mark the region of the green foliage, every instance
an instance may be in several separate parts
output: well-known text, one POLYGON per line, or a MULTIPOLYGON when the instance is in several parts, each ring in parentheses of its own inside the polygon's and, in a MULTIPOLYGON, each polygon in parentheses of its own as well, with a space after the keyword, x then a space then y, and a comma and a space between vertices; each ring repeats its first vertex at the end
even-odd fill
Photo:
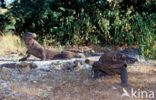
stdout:
POLYGON ((86 52, 84 53, 86 57, 87 56, 89 55, 89 52, 86 52))
POLYGON ((155 27, 156 27, 155 25, 156 21, 156 14, 152 14, 147 16, 145 13, 142 13, 142 16, 137 13, 136 14, 133 19, 132 23, 133 29, 132 27, 133 31, 132 32, 136 35, 136 37, 135 35, 137 42, 138 40, 138 44, 142 44, 137 48, 139 48, 141 55, 142 55, 147 58, 154 59, 156 58, 156 31, 155 27))
POLYGON ((151 46, 154 46, 154 41, 156 41, 156 29, 155 31, 156 25, 156 15, 155 10, 156 4, 155 0, 112 0, 110 3, 106 0, 37 0, 37 2, 31 2, 31 0, 20 0, 21 2, 16 1, 12 5, 12 6, 5 15, 0 15, 0 26, 1 24, 0 30, 5 30, 11 28, 15 28, 17 33, 21 34, 24 32, 29 31, 37 33, 39 36, 39 40, 45 40, 41 43, 47 44, 46 40, 49 44, 55 44, 62 48, 61 44, 62 45, 88 45, 92 44, 111 45, 133 45, 135 44, 140 45, 140 50, 143 50, 141 55, 151 58, 155 58, 153 55, 155 50, 151 49, 151 46))
POLYGON ((59 50, 62 51, 63 51, 64 47, 64 46, 61 45, 59 41, 57 44, 59 50))
POLYGON ((46 100, 48 96, 48 95, 45 91, 43 95, 44 99, 45 100, 46 100))

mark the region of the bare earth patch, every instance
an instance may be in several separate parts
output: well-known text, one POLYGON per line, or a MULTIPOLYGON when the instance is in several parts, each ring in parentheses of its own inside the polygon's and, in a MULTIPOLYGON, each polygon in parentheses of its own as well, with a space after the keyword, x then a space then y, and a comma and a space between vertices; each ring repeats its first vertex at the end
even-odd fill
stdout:
MULTIPOLYGON (((87 69, 83 69, 85 70, 74 71, 70 71, 64 70, 66 71, 58 70, 54 71, 54 70, 46 72, 47 71, 41 71, 19 72, 15 73, 19 76, 16 77, 24 77, 22 78, 16 79, 16 81, 12 80, 11 78, 7 80, 5 80, 6 83, 10 83, 9 85, 12 92, 11 92, 4 96, 1 92, 0 97, 5 100, 58 100, 132 100, 132 98, 126 97, 121 98, 121 96, 123 92, 123 87, 120 86, 120 79, 118 75, 114 76, 109 76, 103 77, 99 79, 93 79, 91 76, 91 71, 87 69)), ((128 67, 129 81, 130 86, 125 88, 129 93, 131 93, 130 92, 132 88, 137 91, 154 91, 155 94, 156 92, 156 87, 155 89, 156 83, 156 69, 154 64, 148 63, 136 63, 133 65, 128 67)), ((151 99, 149 99, 144 97, 145 98, 134 98, 134 100, 149 100, 151 99)), ((152 99, 151 100, 155 100, 156 99, 152 99)))

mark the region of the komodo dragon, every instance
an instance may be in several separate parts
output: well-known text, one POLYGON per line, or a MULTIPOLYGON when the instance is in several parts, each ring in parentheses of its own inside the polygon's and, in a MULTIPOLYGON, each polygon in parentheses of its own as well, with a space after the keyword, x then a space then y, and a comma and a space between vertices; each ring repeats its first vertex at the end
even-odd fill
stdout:
POLYGON ((81 58, 85 56, 83 55, 74 53, 69 51, 65 51, 51 50, 46 49, 35 40, 36 36, 36 34, 35 33, 27 32, 25 33, 24 34, 24 41, 28 50, 27 50, 26 54, 27 52, 27 56, 19 60, 19 61, 23 61, 28 60, 26 59, 32 55, 36 57, 41 59, 42 60, 46 60, 51 59, 49 60, 60 59, 66 59, 77 58, 81 58))
POLYGON ((113 51, 106 53, 101 56, 99 60, 100 61, 92 62, 92 65, 90 61, 87 60, 85 61, 93 66, 92 69, 94 78, 100 77, 102 75, 113 75, 118 74, 120 75, 121 83, 122 86, 128 86, 128 75, 127 71, 126 67, 127 69, 127 64, 132 64, 136 62, 138 60, 133 58, 132 58, 121 53, 117 51, 113 51))

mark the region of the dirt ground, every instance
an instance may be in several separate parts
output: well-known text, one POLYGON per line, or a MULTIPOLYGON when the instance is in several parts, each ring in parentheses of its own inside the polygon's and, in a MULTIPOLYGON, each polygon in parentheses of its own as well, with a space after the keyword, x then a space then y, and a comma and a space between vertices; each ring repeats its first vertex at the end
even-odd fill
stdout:
MULTIPOLYGON (((121 87, 120 84, 120 77, 119 75, 111 76, 106 76, 99 79, 93 79, 91 75, 91 71, 87 69, 75 71, 72 71, 62 70, 46 72, 46 71, 40 73, 40 72, 35 73, 31 72, 27 72, 14 74, 12 75, 18 75, 18 77, 23 74, 24 74, 24 78, 19 80, 17 79, 14 81, 10 81, 7 76, 3 78, 4 82, 9 83, 10 89, 13 92, 5 93, 8 94, 4 96, 0 91, 0 100, 156 100, 156 62, 153 61, 152 63, 148 62, 138 62, 132 65, 129 65, 128 68, 129 86, 127 87, 121 87), (125 90, 126 90, 130 97, 126 96, 122 96, 125 90), (135 96, 131 94, 133 90, 135 92, 135 96), (33 76, 32 80, 29 76, 33 76), (150 97, 152 96, 151 95, 155 97, 151 98, 150 97), (36 80, 33 78, 37 77, 36 80), (154 93, 153 95, 150 93, 154 93)), ((79 50, 92 51, 92 49, 83 48, 79 48, 79 50)), ((103 48, 103 50, 99 49, 100 50, 99 52, 103 51, 108 50, 107 48, 103 48)))
MULTIPOLYGON (((126 96, 121 98, 121 96, 124 92, 123 91, 123 87, 120 86, 120 78, 118 75, 114 76, 109 76, 103 77, 99 79, 94 79, 91 77, 91 73, 89 70, 71 71, 58 71, 59 74, 55 73, 53 73, 43 76, 40 80, 44 79, 46 81, 41 81, 35 82, 27 81, 27 79, 24 80, 11 83, 11 89, 15 91, 16 91, 16 93, 8 94, 5 98, 1 98, 1 100, 152 100, 156 100, 156 97, 152 99, 151 99, 145 95, 143 95, 143 98, 139 98, 139 93, 140 95, 141 91, 152 91, 154 92, 154 96, 156 96, 156 90, 155 85, 156 87, 156 66, 155 64, 147 63, 136 63, 133 65, 128 67, 129 81, 129 85, 128 87, 124 87, 125 91, 126 89, 130 95, 130 97, 126 97, 126 96), (138 92, 135 94, 137 97, 132 98, 130 92, 131 94, 131 89, 133 89, 138 92), (27 85, 23 84, 26 83, 27 85)), ((149 94, 146 95, 149 95, 151 94, 148 92, 149 94)))

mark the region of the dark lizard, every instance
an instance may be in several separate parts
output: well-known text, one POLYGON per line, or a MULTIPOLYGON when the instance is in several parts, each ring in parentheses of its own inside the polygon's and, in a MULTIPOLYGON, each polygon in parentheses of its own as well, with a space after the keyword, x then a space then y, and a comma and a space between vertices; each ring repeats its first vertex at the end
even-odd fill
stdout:
POLYGON ((106 53, 101 56, 99 60, 100 61, 92 62, 88 60, 86 60, 86 63, 91 64, 93 66, 92 69, 94 77, 95 78, 97 78, 101 76, 109 75, 113 75, 118 74, 120 75, 121 83, 122 86, 128 86, 128 75, 127 71, 126 67, 127 69, 127 64, 132 64, 136 62, 138 60, 131 57, 125 55, 117 51, 112 51, 107 53, 106 53))

